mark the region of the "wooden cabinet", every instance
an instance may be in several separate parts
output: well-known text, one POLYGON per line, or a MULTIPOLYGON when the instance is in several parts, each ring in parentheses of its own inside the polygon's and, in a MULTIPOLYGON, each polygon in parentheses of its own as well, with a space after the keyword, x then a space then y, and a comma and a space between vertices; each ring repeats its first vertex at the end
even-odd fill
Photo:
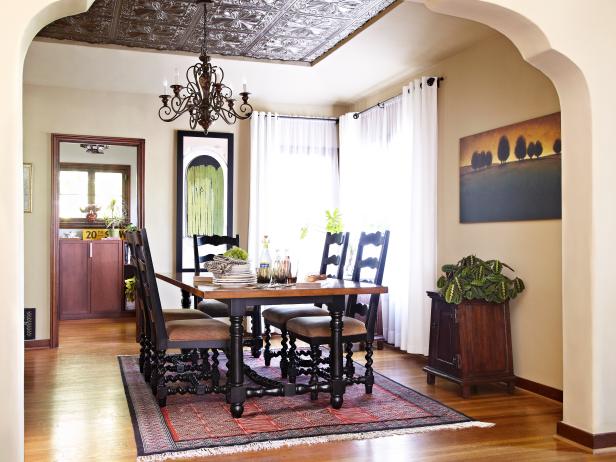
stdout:
POLYGON ((471 387, 478 384, 492 382, 506 382, 509 392, 513 392, 515 380, 513 365, 509 311, 508 303, 498 304, 481 301, 465 301, 458 305, 448 304, 438 293, 428 292, 432 300, 428 365, 424 369, 427 373, 428 384, 435 384, 435 375, 461 384, 462 396, 466 398, 470 396, 471 387))
POLYGON ((60 239, 59 278, 59 319, 75 319, 118 316, 123 314, 124 297, 123 266, 123 241, 117 240, 106 240, 96 241, 69 239, 60 239))

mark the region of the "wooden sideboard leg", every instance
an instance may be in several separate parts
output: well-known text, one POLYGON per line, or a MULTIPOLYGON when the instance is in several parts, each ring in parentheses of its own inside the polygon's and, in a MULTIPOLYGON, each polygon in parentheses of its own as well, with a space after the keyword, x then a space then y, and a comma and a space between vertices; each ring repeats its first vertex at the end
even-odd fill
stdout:
POLYGON ((426 377, 428 386, 429 385, 434 385, 435 383, 436 376, 435 375, 431 373, 427 373, 427 377, 426 377))
POLYGON ((507 383, 507 392, 510 394, 514 394, 515 390, 515 382, 513 381, 511 381, 507 383))

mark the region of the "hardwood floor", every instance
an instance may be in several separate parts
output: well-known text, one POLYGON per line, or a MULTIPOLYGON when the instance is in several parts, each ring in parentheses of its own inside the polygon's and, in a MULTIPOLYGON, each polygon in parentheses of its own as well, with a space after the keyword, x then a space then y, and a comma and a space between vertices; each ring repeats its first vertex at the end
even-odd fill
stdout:
MULTIPOLYGON (((25 461, 135 461, 136 451, 131 422, 117 363, 116 355, 136 354, 134 320, 105 320, 64 321, 60 323, 60 349, 25 351, 25 461)), ((561 419, 562 404, 518 389, 513 396, 507 395, 504 386, 479 386, 479 394, 467 400, 459 398, 457 386, 437 378, 436 386, 427 386, 421 360, 390 348, 374 353, 375 369, 394 379, 479 420, 496 424, 493 428, 434 432, 367 440, 338 442, 208 458, 211 462, 244 460, 259 461, 399 461, 557 461, 616 460, 616 454, 595 456, 553 438, 556 422, 561 419)))

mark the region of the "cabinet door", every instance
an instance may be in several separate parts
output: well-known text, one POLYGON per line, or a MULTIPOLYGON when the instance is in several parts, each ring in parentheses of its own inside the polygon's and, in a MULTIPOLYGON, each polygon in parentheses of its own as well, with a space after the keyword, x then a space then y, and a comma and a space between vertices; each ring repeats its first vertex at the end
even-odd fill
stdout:
POLYGON ((478 378, 489 376, 513 376, 513 367, 508 304, 499 304, 476 301, 472 302, 465 302, 461 307, 459 319, 459 327, 462 350, 462 365, 466 376, 478 378))
POLYGON ((89 313, 88 257, 88 249, 87 242, 79 240, 69 240, 61 239, 59 243, 59 283, 58 306, 59 315, 60 319, 73 319, 82 317, 89 313))
POLYGON ((458 377, 460 372, 457 361, 457 356, 459 351, 458 344, 458 335, 455 314, 455 305, 448 304, 443 301, 433 299, 432 305, 429 354, 429 363, 432 367, 452 376, 458 377))
POLYGON ((90 305, 92 314, 99 313, 117 313, 122 311, 123 293, 123 274, 122 241, 116 240, 111 241, 91 241, 90 269, 90 305))

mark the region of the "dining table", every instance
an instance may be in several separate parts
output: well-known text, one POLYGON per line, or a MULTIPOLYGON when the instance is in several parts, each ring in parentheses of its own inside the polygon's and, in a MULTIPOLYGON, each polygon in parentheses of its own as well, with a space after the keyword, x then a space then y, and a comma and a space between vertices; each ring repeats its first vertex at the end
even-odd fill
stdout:
POLYGON ((245 398, 269 396, 293 396, 315 391, 329 393, 331 406, 336 410, 342 407, 346 384, 343 374, 343 317, 345 309, 345 300, 347 295, 380 294, 387 293, 387 287, 370 283, 328 278, 316 284, 276 285, 260 284, 252 287, 226 288, 211 284, 195 281, 195 274, 190 272, 178 272, 174 273, 156 273, 157 278, 179 288, 182 293, 182 307, 189 310, 191 295, 204 299, 219 300, 228 306, 230 324, 229 328, 230 336, 228 356, 229 366, 226 400, 234 417, 239 418, 243 414, 245 398), (273 305, 293 305, 295 304, 320 304, 326 306, 331 317, 330 372, 328 380, 314 384, 291 383, 274 380, 261 376, 244 364, 243 339, 244 330, 243 319, 246 315, 247 307, 273 305), (252 381, 245 385, 245 375, 252 381))

